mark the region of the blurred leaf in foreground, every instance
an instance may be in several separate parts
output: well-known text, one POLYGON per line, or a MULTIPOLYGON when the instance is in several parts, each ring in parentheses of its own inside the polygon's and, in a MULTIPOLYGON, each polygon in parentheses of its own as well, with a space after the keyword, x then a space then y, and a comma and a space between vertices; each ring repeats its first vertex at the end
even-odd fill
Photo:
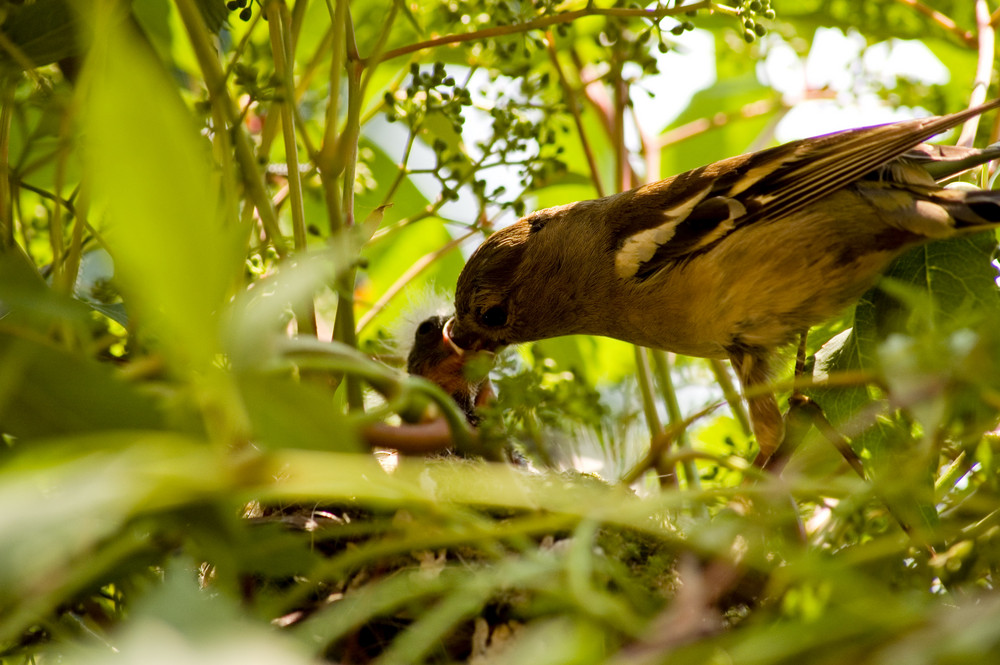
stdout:
POLYGON ((246 232, 222 214, 218 174, 213 168, 208 143, 198 135, 197 126, 150 50, 102 4, 94 7, 96 39, 88 63, 85 91, 88 99, 86 157, 93 183, 96 207, 104 212, 103 228, 114 259, 122 293, 143 331, 161 346, 178 369, 205 369, 219 350, 217 315, 232 291, 240 272, 246 232))

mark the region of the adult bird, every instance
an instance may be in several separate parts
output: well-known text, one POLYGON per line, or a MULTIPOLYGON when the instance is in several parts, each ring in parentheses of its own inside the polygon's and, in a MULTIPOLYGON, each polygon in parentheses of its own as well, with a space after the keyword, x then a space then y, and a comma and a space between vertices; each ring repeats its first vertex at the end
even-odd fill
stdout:
POLYGON ((687 355, 730 360, 744 388, 763 466, 782 440, 783 424, 774 394, 765 389, 776 350, 857 300, 896 256, 919 244, 1000 225, 1000 192, 941 187, 936 181, 997 156, 998 150, 921 145, 926 139, 1000 105, 999 99, 958 113, 837 132, 727 159, 672 177, 611 196, 540 210, 491 235, 472 255, 457 281, 454 319, 444 331, 456 350, 492 350, 511 344, 571 334, 600 335, 687 355))

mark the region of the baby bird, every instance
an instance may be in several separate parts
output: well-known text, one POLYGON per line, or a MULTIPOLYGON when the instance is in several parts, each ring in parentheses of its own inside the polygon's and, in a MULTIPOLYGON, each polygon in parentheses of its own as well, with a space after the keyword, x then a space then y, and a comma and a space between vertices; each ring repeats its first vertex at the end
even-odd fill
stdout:
POLYGON ((756 462, 763 466, 780 444, 784 427, 774 394, 766 390, 774 351, 857 300, 896 256, 921 243, 989 229, 1000 223, 1000 192, 945 189, 935 181, 996 157, 999 151, 920 145, 924 140, 1000 105, 999 100, 953 114, 838 132, 726 159, 670 178, 607 197, 540 210, 493 234, 474 252, 458 279, 454 316, 443 331, 454 350, 493 350, 506 345, 571 334, 600 335, 692 356, 729 359, 742 382, 760 452, 756 462))
POLYGON ((407 356, 407 372, 412 375, 424 377, 441 387, 456 403, 465 414, 470 424, 477 425, 479 419, 475 409, 493 399, 494 395, 492 384, 487 377, 477 382, 467 377, 464 365, 466 358, 454 353, 443 333, 444 326, 448 318, 438 315, 432 315, 421 321, 414 334, 413 344, 407 356))

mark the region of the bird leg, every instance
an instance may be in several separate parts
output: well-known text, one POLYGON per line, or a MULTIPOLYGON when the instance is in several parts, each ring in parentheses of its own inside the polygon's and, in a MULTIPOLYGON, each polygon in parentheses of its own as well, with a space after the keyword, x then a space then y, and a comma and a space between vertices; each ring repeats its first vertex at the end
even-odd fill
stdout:
POLYGON ((752 428, 758 443, 759 452, 753 463, 762 469, 778 449, 783 438, 784 424, 774 393, 766 388, 770 378, 768 357, 763 349, 748 349, 744 347, 729 349, 729 359, 740 380, 747 403, 752 428))
MULTIPOLYGON (((819 406, 797 388, 794 388, 788 400, 789 408, 783 418, 784 431, 775 451, 766 459, 757 458, 754 463, 761 468, 779 474, 787 461, 804 438, 806 433, 813 424, 820 425, 816 419, 817 412, 822 419, 822 412, 819 406)), ((807 352, 807 331, 803 331, 800 335, 795 364, 794 377, 805 375, 807 352)))

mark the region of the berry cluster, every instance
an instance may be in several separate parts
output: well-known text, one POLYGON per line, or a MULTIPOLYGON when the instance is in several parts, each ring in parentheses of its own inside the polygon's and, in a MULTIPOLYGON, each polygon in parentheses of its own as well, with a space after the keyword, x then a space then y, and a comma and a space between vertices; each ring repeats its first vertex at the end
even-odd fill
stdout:
POLYGON ((401 100, 392 92, 385 93, 386 119, 390 122, 403 121, 413 129, 422 123, 426 116, 433 113, 439 113, 448 120, 455 132, 460 132, 465 121, 461 112, 463 107, 471 105, 471 97, 469 91, 463 86, 458 85, 453 77, 448 75, 443 62, 435 62, 431 71, 422 73, 417 63, 411 64, 409 85, 402 89, 405 96, 401 100))
POLYGON ((743 38, 748 44, 767 34, 766 27, 757 22, 760 17, 771 21, 777 15, 771 5, 771 0, 741 0, 739 7, 739 13, 742 18, 743 38))
MULTIPOLYGON (((252 11, 251 4, 253 0, 229 0, 225 5, 230 12, 239 10, 239 18, 245 22, 249 21, 252 16, 252 11)), ((262 14, 262 19, 267 17, 262 14)))

